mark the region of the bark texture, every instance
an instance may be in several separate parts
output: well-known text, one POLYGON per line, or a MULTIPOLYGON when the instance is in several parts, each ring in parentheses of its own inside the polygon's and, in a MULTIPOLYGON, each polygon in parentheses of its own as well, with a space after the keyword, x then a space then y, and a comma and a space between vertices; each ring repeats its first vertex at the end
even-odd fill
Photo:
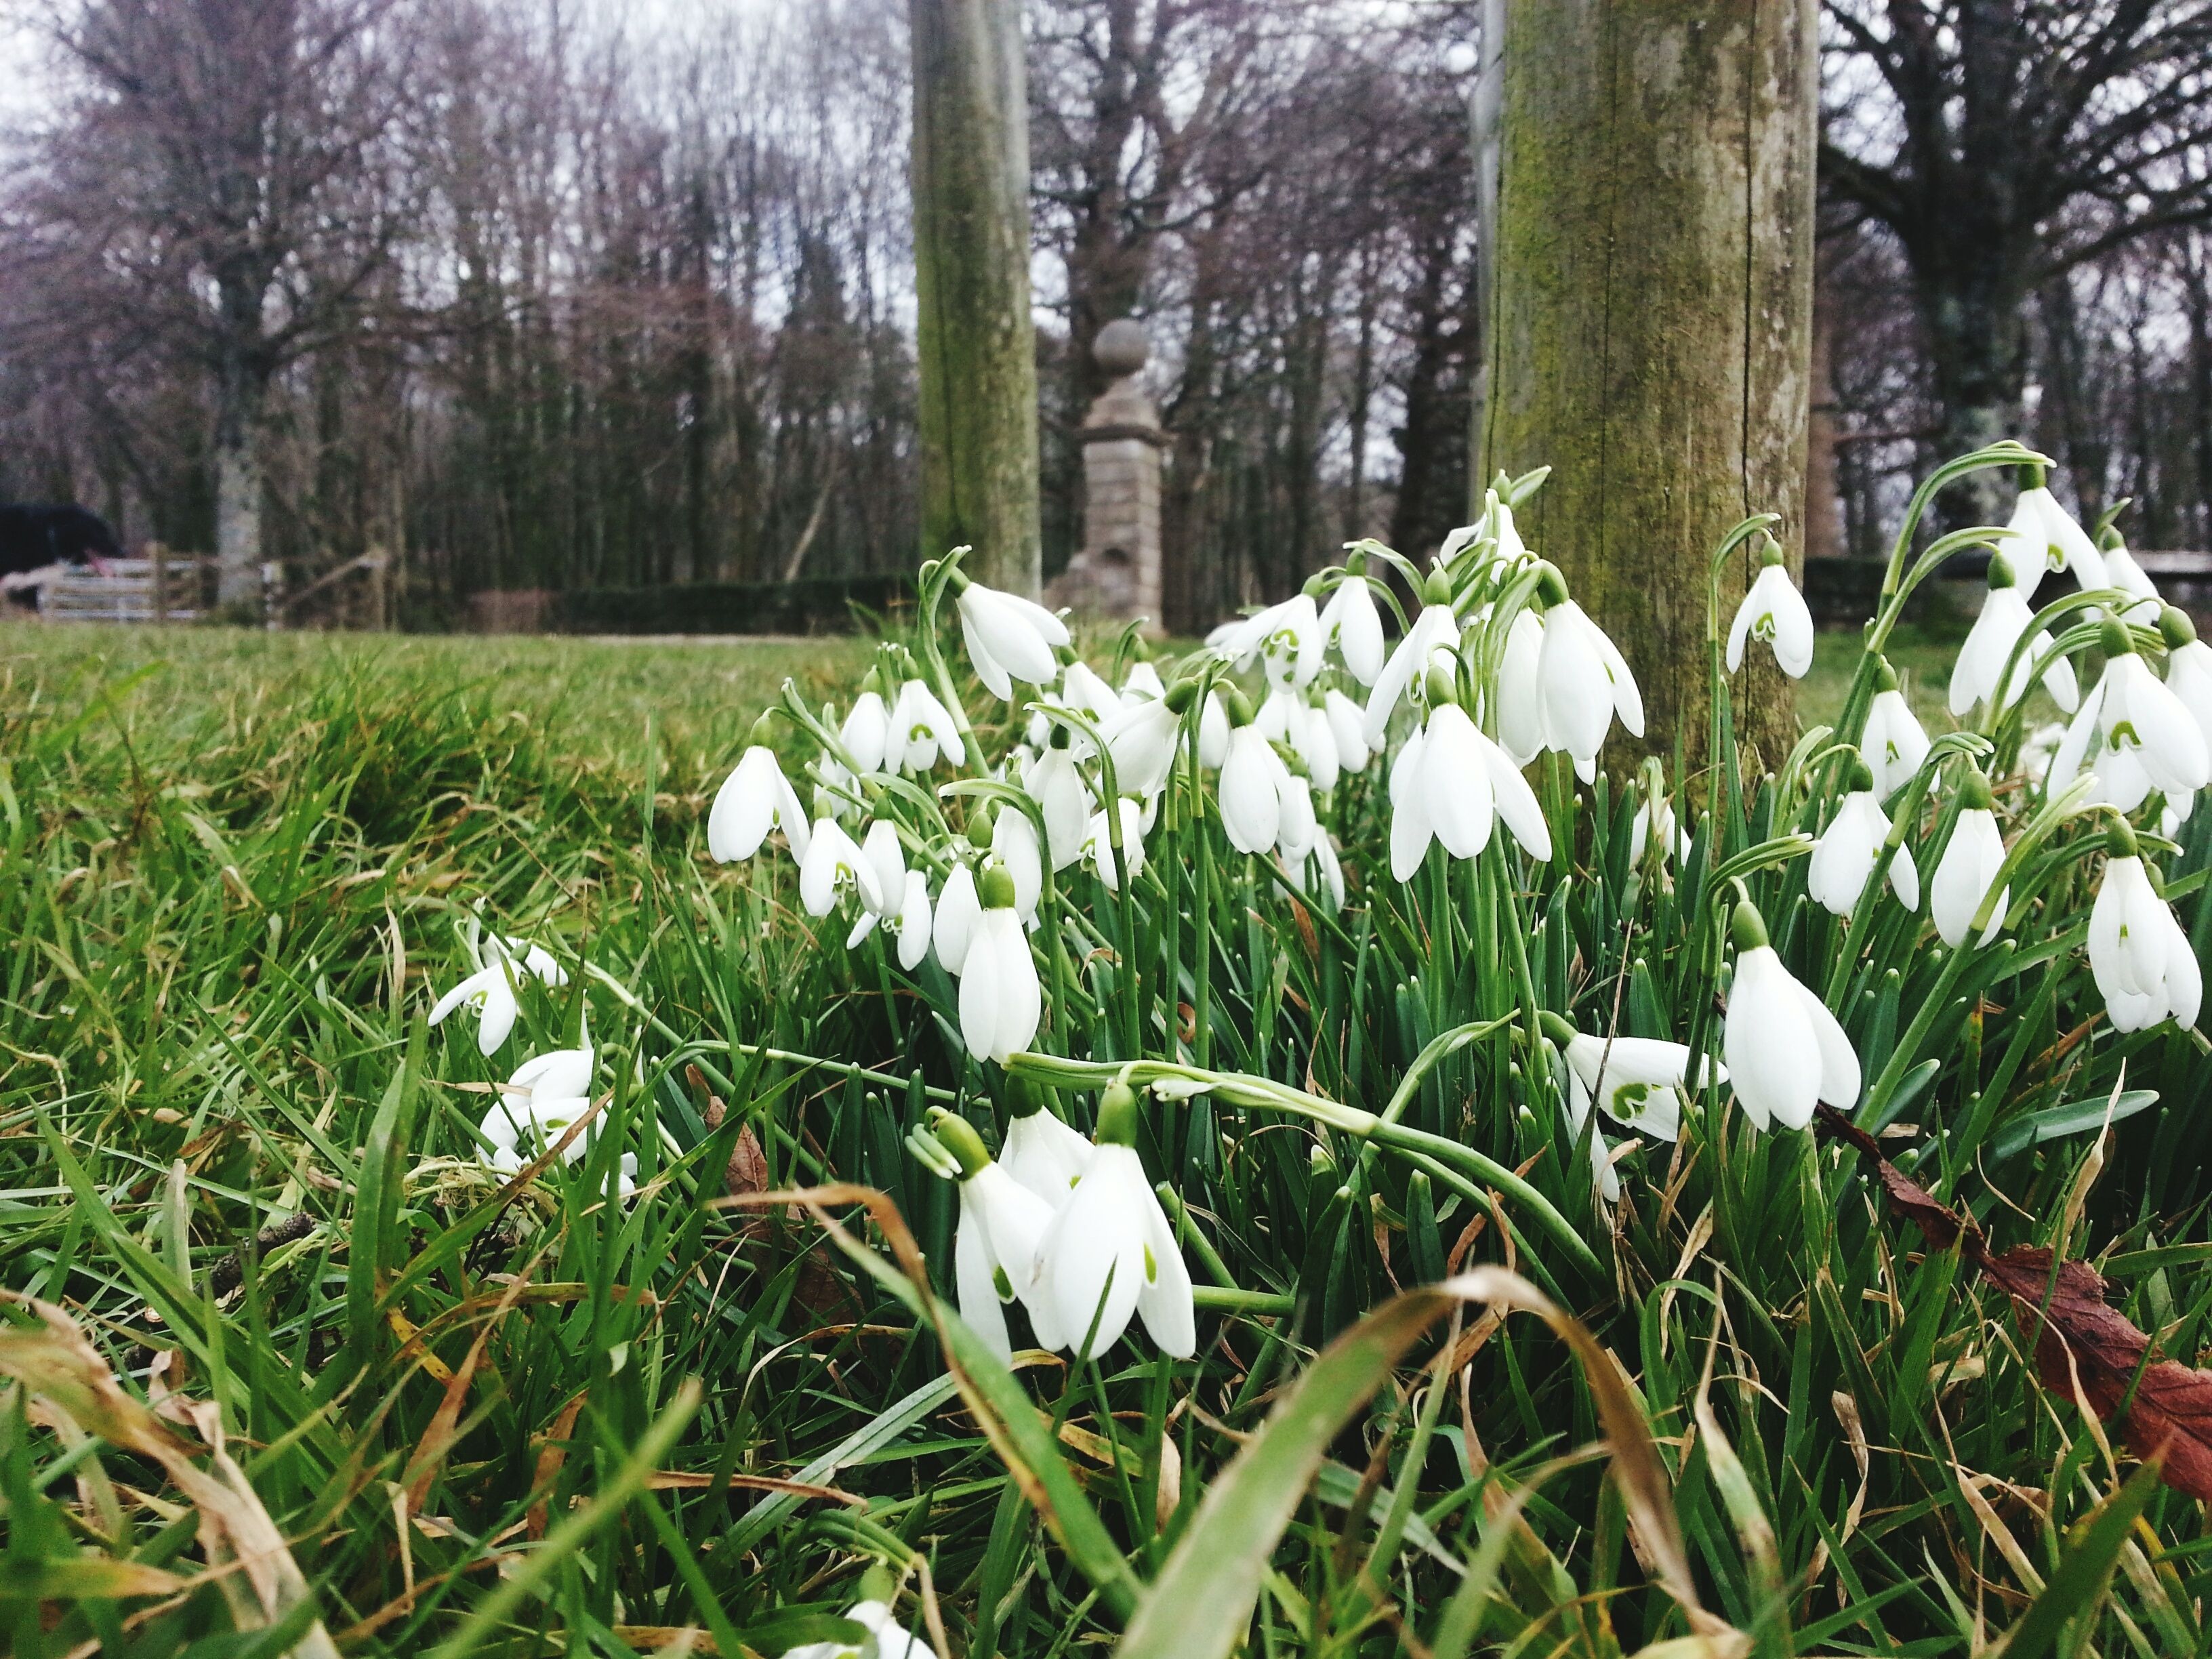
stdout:
MULTIPOLYGON (((1751 511, 1777 511, 1794 567, 1799 562, 1807 453, 1817 94, 1814 0, 1720 0, 1691 8, 1667 0, 1549 0, 1507 9, 1498 270, 1484 446, 1487 470, 1555 469, 1520 521, 1533 548, 1560 565, 1585 609, 1611 634, 1634 667, 1647 705, 1649 750, 1703 765, 1706 720, 1706 572, 1711 549, 1731 524, 1751 511)), ((1793 729, 1788 684, 1762 653, 1742 678, 1741 737, 1771 768, 1785 754, 1793 729)), ((1747 556, 1723 586, 1723 629, 1752 570, 1747 556)))
POLYGON ((914 76, 913 189, 916 266, 922 553, 934 557, 963 543, 975 549, 966 568, 981 580, 1031 596, 1041 586, 1036 374, 1029 275, 1030 238, 1025 74, 1019 8, 1015 0, 909 0, 914 76))

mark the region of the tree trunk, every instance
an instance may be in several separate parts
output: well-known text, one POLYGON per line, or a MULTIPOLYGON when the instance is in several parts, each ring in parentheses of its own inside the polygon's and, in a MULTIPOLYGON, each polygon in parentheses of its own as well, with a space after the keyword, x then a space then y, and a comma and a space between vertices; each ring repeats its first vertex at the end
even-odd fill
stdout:
POLYGON ((242 344, 227 343, 217 374, 216 433, 217 601, 223 605, 256 602, 261 594, 263 471, 261 445, 266 379, 242 344))
MULTIPOLYGON (((1692 769, 1704 764, 1707 720, 1706 576, 1711 548, 1744 514, 1775 510, 1794 561, 1802 532, 1807 443, 1817 70, 1814 0, 1721 0, 1691 9, 1662 0, 1550 0, 1508 9, 1496 308, 1486 408, 1485 465, 1517 472, 1547 463, 1555 470, 1521 520, 1532 547, 1560 564, 1581 604, 1618 642, 1639 680, 1649 720, 1642 749, 1667 755, 1679 740, 1692 769)), ((1770 766, 1778 764, 1795 733, 1787 681, 1757 656, 1740 686, 1739 736, 1770 766)), ((1723 626, 1751 572, 1747 555, 1723 583, 1723 626)))
POLYGON ((913 186, 916 268, 922 552, 933 557, 963 543, 975 549, 966 568, 980 580, 1031 596, 1042 583, 1037 395, 1029 276, 1030 239, 1024 47, 1017 0, 909 0, 914 80, 913 186))
MULTIPOLYGON (((1942 412, 1936 460, 1948 460, 2007 437, 2017 437, 2022 424, 2022 398, 2029 354, 2026 294, 2017 289, 2008 276, 2026 262, 1998 249, 1978 251, 1972 270, 1956 270, 1936 261, 1936 270, 1917 274, 1920 313, 1928 324, 1934 392, 1942 412)), ((2005 524, 2010 514, 2014 481, 2008 469, 1985 467, 1946 490, 1938 507, 1944 528, 2005 524)))
POLYGON ((1825 273, 1816 266, 1811 322, 1810 374, 1803 550, 1808 559, 1841 556, 1845 553, 1838 477, 1837 430, 1838 401, 1832 370, 1832 305, 1826 302, 1825 273))

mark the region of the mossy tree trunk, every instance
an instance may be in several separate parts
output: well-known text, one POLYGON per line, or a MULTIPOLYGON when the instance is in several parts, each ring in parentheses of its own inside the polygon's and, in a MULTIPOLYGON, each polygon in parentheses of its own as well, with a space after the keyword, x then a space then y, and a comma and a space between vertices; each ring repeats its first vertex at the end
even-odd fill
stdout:
POLYGON ((914 77, 913 189, 917 285, 922 553, 934 557, 963 543, 975 549, 966 568, 981 580, 1033 596, 1041 586, 1037 397, 1029 275, 1030 238, 1025 76, 1018 0, 909 0, 914 77))
MULTIPOLYGON (((1703 764, 1707 719, 1706 575, 1711 552, 1729 526, 1750 512, 1779 512, 1783 543, 1798 563, 1807 453, 1817 97, 1816 0, 1547 0, 1507 8, 1498 245, 1480 476, 1550 464, 1555 471, 1521 519, 1530 545, 1561 566, 1579 600, 1620 645, 1644 689, 1651 751, 1671 756, 1678 738, 1692 769, 1703 764)), ((1785 755, 1793 732, 1788 684, 1764 653, 1741 679, 1740 735, 1771 769, 1785 755)), ((1723 586, 1723 629, 1752 570, 1747 556, 1723 586)))

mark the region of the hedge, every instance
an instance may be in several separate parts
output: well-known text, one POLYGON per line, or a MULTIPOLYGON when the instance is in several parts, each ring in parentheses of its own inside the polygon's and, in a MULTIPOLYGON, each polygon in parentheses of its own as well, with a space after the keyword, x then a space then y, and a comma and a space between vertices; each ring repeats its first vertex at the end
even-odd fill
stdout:
POLYGON ((914 583, 908 574, 799 579, 789 582, 713 582, 644 587, 584 589, 559 594, 555 598, 552 626, 560 632, 611 634, 816 634, 853 631, 859 619, 855 611, 879 615, 912 605, 914 583))

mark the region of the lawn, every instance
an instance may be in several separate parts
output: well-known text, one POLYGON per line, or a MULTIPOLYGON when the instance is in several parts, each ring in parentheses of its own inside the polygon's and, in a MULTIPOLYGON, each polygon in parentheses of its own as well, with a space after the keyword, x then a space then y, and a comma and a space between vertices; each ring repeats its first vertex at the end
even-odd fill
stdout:
MULTIPOLYGON (((14 1651, 256 1652, 234 1630, 310 1652, 781 1651, 839 1637, 872 1561, 938 1652, 1051 1656, 1113 1641, 1138 1582, 1174 1583, 1191 1616, 1258 1592, 1254 1652, 1626 1651, 1723 1619, 1771 1651, 1965 1653, 2028 1611, 2143 1654, 2200 1651, 2202 1513, 2177 1493, 2130 1485, 2083 1413, 2043 1391, 2002 1301, 1880 1204, 1849 1152, 1747 1129, 1634 1152, 1621 1207, 1601 1211, 1577 1144, 1520 1104, 1527 1062, 1505 962, 1553 1008, 1655 1036, 1717 1004, 1683 897, 1616 851, 1630 803, 1549 768, 1544 810, 1593 842, 1590 877, 1504 892, 1487 862, 1449 865, 1337 920, 1168 814, 1134 914, 1085 874, 1051 995, 1090 1036, 1059 1035, 1061 1099, 1080 1128, 1107 1064, 1164 1041, 1229 1073, 1311 1091, 1163 1096, 1140 1145, 1176 1173, 1205 1338, 1194 1361, 1118 1348, 1114 1364, 942 1348, 890 1254, 909 1228, 945 1295, 959 1198, 908 1150, 946 1106, 996 1133, 1020 1090, 963 1055, 951 982, 799 913, 787 866, 716 866, 702 845, 712 796, 787 675, 808 708, 849 705, 865 644, 357 637, 0 629, 0 927, 12 941, 0 1019, 0 1287, 68 1310, 0 1338, 0 1472, 9 1564, 37 1594, 0 1591, 14 1651), (1340 1363, 1273 1534, 1247 1538, 1200 1506, 1338 1333, 1446 1266, 1511 1267, 1591 1327, 1615 1358, 1592 1370, 1530 1320, 1464 1313, 1452 1366, 1376 1349, 1357 1382, 1340 1363), (489 1167, 477 1125, 522 1055, 594 1044, 605 1126, 582 1163, 523 1182, 489 1167), (568 981, 523 986, 515 1036, 486 1054, 469 1012, 430 1029, 424 1011, 476 965, 479 926, 550 946, 568 981), (801 1209, 747 1207, 761 1190, 841 1180, 880 1188, 896 1205, 847 1256, 801 1209), (1626 1411, 1656 1438, 1616 1482, 1597 1459, 1626 1411), (1310 1111, 1395 1098, 1399 1140, 1310 1111), (280 1536, 289 1558, 246 1587, 219 1565, 280 1536), (1266 1565, 1264 1586, 1209 1583, 1207 1558, 1266 1565), (2067 1528, 2094 1516, 2113 1537, 2100 1556, 2067 1528), (609 1200, 620 1148, 642 1190, 609 1200), (1191 965, 1182 915, 1215 929, 1191 965)), ((1902 911, 1842 928, 1756 859, 1744 865, 1791 963, 1844 1012, 1895 1152, 2001 1244, 2049 1244, 2105 1259, 2130 1316, 2185 1360, 2204 1339, 2202 1080, 2183 1038, 2104 1033, 2079 957, 2086 885, 2039 866, 2036 909, 1967 984, 1902 911), (2129 1133, 2090 1153, 2108 1105, 2129 1133)), ((1932 730, 1953 646, 1905 635, 1892 651, 1932 730)), ((1836 717, 1858 642, 1824 637, 1800 714, 1836 717)), ((1382 794, 1359 779, 1343 787, 1346 864, 1382 794)))

